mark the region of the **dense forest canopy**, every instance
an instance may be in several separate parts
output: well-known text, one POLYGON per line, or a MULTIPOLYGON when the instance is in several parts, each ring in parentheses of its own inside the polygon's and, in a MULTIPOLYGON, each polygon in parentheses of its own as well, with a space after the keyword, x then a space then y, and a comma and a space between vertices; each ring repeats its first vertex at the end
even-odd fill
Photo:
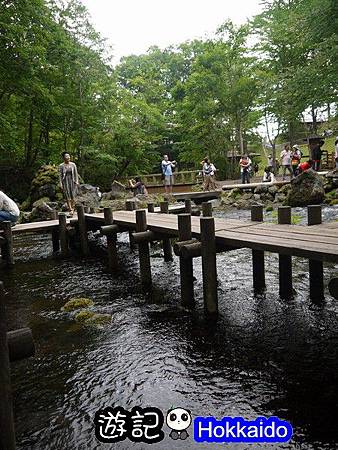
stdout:
POLYGON ((79 0, 0 0, 0 167, 36 168, 45 162, 59 163, 61 151, 69 151, 78 164, 83 178, 92 183, 107 184, 115 177, 124 174, 158 171, 161 152, 166 152, 179 161, 179 168, 197 167, 202 157, 209 155, 221 169, 226 165, 226 152, 231 149, 257 148, 262 140, 256 130, 259 124, 277 124, 269 137, 273 145, 278 134, 290 141, 295 140, 301 117, 307 109, 311 112, 314 124, 319 111, 325 109, 332 121, 336 121, 337 81, 337 53, 338 3, 334 0, 265 0, 263 12, 244 25, 238 27, 226 20, 211 39, 195 40, 162 50, 154 45, 144 55, 123 57, 119 64, 113 67, 111 49, 91 24, 89 14, 79 0))

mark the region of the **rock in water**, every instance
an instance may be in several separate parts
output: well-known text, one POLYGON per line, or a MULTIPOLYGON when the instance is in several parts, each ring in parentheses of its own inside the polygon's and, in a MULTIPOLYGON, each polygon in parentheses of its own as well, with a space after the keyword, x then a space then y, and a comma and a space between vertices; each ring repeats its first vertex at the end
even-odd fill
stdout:
POLYGON ((291 188, 288 193, 286 201, 287 204, 292 207, 303 206, 314 204, 318 204, 322 203, 325 195, 324 186, 322 179, 316 172, 311 169, 307 171, 300 174, 295 178, 291 182, 291 188))

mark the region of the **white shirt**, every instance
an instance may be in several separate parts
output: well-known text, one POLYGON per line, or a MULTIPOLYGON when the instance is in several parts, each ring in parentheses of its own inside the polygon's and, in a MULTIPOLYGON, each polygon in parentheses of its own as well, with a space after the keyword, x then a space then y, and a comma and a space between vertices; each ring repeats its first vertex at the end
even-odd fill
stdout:
POLYGON ((15 202, 11 199, 5 194, 1 191, 0 192, 0 210, 6 211, 16 217, 19 217, 20 213, 19 209, 15 202))
POLYGON ((282 166, 283 165, 291 165, 291 152, 285 151, 287 150, 283 150, 281 153, 282 166))

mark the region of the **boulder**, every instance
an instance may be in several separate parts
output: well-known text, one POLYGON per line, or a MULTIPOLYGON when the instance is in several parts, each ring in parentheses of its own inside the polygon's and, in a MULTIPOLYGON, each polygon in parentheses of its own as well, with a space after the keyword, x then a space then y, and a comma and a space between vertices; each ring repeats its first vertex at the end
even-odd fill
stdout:
POLYGON ((281 186, 278 191, 280 193, 286 194, 290 191, 291 187, 291 185, 290 184, 286 184, 282 186, 281 186))
POLYGON ((51 200, 55 200, 56 194, 56 185, 54 184, 45 184, 38 188, 38 194, 39 198, 43 197, 47 197, 51 200))
POLYGON ((29 222, 40 221, 48 220, 50 219, 54 219, 55 210, 52 208, 45 202, 43 202, 39 201, 34 203, 38 205, 34 207, 29 215, 29 222))
POLYGON ((274 186, 270 186, 268 189, 269 194, 272 194, 270 195, 275 196, 278 191, 278 190, 277 186, 273 185, 274 186))
POLYGON ((325 193, 322 178, 314 171, 311 169, 309 170, 298 175, 298 176, 291 180, 291 187, 287 195, 286 201, 289 206, 294 207, 301 206, 305 206, 313 204, 319 204, 323 202, 324 197, 325 193))
POLYGON ((116 196, 114 197, 116 198, 126 193, 126 187, 122 184, 115 180, 112 184, 111 187, 111 193, 116 196))
POLYGON ((99 207, 99 204, 101 196, 99 190, 99 188, 88 184, 81 184, 78 188, 78 192, 76 198, 76 202, 79 203, 83 204, 84 206, 93 207, 99 207))
POLYGON ((259 185, 261 186, 257 186, 254 191, 255 194, 260 194, 267 193, 269 190, 269 186, 267 185, 259 185))

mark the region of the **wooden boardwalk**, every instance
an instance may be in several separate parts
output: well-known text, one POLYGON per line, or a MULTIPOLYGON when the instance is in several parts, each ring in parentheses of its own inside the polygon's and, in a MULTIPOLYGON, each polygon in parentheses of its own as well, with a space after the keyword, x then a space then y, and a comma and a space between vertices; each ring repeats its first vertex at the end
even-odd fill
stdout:
MULTIPOLYGON (((329 261, 338 263, 338 222, 326 223, 309 227, 296 225, 281 225, 244 220, 215 218, 215 230, 216 242, 230 248, 246 248, 271 252, 288 255, 315 259, 323 261, 329 261)), ((178 221, 176 216, 146 213, 147 225, 149 230, 172 237, 178 237, 178 221)), ((113 215, 114 223, 126 229, 136 230, 136 216, 135 211, 115 211, 113 215)), ((200 238, 200 218, 191 216, 192 234, 195 238, 200 238)), ((87 220, 104 224, 103 214, 86 214, 87 220)))

